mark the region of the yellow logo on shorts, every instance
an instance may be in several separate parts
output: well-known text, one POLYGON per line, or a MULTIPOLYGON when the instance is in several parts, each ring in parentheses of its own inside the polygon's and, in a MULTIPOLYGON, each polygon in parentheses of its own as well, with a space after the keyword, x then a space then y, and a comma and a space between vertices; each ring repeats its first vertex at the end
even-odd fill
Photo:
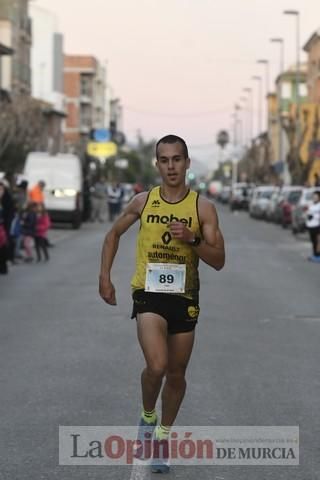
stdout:
POLYGON ((194 318, 198 317, 200 308, 196 306, 189 306, 188 309, 188 313, 189 317, 194 318))

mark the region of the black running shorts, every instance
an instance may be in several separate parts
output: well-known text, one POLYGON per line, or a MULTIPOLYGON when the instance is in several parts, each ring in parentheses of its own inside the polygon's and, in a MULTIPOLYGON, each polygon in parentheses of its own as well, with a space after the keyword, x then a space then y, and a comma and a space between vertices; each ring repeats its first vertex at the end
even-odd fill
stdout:
POLYGON ((154 293, 146 292, 143 290, 137 290, 133 292, 133 309, 131 318, 136 318, 137 314, 142 313, 155 313, 161 316, 167 321, 169 334, 175 334, 194 330, 197 323, 200 310, 198 303, 193 300, 178 295, 163 293, 154 293))

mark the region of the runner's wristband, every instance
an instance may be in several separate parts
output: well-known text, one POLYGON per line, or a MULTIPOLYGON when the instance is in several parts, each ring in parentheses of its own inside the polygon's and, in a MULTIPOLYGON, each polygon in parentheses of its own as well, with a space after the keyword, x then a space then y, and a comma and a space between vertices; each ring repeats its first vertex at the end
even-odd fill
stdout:
POLYGON ((201 237, 195 236, 193 240, 189 242, 190 245, 195 247, 199 245, 201 242, 201 237))

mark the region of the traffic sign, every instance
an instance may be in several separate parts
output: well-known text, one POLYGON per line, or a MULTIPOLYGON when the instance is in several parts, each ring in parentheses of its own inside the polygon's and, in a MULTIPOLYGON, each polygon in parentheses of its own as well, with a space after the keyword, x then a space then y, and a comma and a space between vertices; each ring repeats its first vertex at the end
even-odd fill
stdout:
POLYGON ((111 134, 110 130, 101 128, 102 129, 95 129, 93 132, 93 138, 95 142, 100 142, 105 143, 110 141, 111 139, 111 134))
POLYGON ((107 158, 111 157, 116 156, 118 150, 117 145, 113 142, 89 142, 87 146, 87 154, 93 157, 103 157, 107 158))

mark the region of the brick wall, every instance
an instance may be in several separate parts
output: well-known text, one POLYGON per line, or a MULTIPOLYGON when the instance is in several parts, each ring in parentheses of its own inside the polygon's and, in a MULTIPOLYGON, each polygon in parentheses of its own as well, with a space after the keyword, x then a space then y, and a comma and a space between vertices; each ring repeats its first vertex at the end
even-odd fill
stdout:
POLYGON ((80 94, 80 74, 75 72, 69 72, 65 71, 64 74, 64 92, 67 98, 78 98, 80 94))
POLYGON ((89 56, 88 56, 66 55, 64 61, 64 65, 66 69, 71 68, 82 70, 85 69, 92 69, 96 70, 97 66, 97 61, 94 57, 90 56, 89 56))

